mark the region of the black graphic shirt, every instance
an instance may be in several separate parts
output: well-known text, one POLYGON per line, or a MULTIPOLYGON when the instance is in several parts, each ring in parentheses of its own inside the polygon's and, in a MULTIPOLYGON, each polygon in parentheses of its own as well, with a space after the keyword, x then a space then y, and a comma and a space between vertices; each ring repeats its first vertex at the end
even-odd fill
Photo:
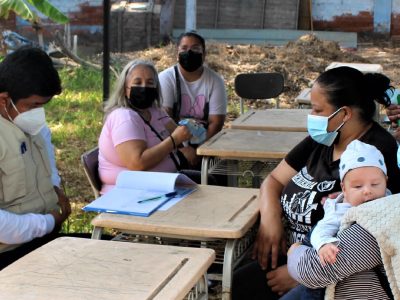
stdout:
POLYGON ((320 202, 322 198, 333 192, 340 191, 339 168, 339 160, 332 162, 332 155, 333 147, 327 147, 317 143, 308 137, 293 149, 285 158, 286 162, 299 172, 294 176, 284 189, 281 196, 281 203, 283 210, 284 216, 287 222, 288 244, 301 241, 307 233, 323 216, 323 208, 320 202))

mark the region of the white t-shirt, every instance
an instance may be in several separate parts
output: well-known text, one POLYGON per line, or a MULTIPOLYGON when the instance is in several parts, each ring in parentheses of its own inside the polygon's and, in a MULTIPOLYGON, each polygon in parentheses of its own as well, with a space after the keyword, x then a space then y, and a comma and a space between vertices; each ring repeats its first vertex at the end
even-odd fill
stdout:
MULTIPOLYGON (((204 68, 203 72, 200 78, 193 82, 187 82, 183 77, 178 68, 181 90, 181 103, 180 118, 194 118, 198 120, 203 120, 204 116, 204 107, 207 102, 209 103, 209 115, 226 115, 227 107, 227 99, 224 82, 223 78, 218 74, 206 66, 203 66, 204 68)), ((173 66, 159 73, 159 77, 161 88, 163 101, 162 106, 167 107, 172 109, 174 104, 177 99, 176 83, 174 67, 173 66)))

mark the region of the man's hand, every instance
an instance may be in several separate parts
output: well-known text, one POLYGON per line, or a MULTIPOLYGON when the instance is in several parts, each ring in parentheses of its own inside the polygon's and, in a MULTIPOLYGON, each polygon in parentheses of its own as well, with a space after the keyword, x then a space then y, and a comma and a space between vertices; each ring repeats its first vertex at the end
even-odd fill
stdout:
POLYGON ((318 253, 322 266, 326 266, 326 264, 332 264, 336 262, 336 258, 337 254, 339 251, 338 247, 331 243, 329 243, 324 245, 319 249, 318 253))
POLYGON ((53 211, 49 212, 54 216, 56 226, 61 226, 62 223, 67 219, 71 212, 71 208, 69 200, 61 189, 57 187, 54 187, 58 197, 58 205, 60 206, 60 210, 58 211, 53 211))
POLYGON ((287 265, 283 265, 274 270, 269 272, 266 274, 267 282, 268 286, 270 286, 271 290, 276 293, 280 296, 284 294, 294 287, 298 284, 289 274, 288 272, 287 265))

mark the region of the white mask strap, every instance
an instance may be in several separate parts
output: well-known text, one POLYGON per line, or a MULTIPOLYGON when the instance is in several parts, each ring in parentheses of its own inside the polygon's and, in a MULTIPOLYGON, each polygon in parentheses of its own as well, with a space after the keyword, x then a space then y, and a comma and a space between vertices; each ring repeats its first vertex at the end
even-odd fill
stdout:
POLYGON ((13 107, 18 113, 19 114, 21 114, 17 108, 16 107, 12 100, 13 99, 10 100, 13 107))

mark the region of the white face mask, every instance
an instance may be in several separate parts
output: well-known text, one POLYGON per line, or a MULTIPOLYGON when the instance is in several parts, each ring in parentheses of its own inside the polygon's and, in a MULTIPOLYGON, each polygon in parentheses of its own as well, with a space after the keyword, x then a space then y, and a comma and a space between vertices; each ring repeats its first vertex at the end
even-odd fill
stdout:
POLYGON ((18 113, 12 122, 23 131, 28 134, 33 135, 37 135, 45 125, 46 121, 45 116, 45 111, 43 107, 32 109, 22 113, 21 114, 11 100, 11 104, 18 113))

